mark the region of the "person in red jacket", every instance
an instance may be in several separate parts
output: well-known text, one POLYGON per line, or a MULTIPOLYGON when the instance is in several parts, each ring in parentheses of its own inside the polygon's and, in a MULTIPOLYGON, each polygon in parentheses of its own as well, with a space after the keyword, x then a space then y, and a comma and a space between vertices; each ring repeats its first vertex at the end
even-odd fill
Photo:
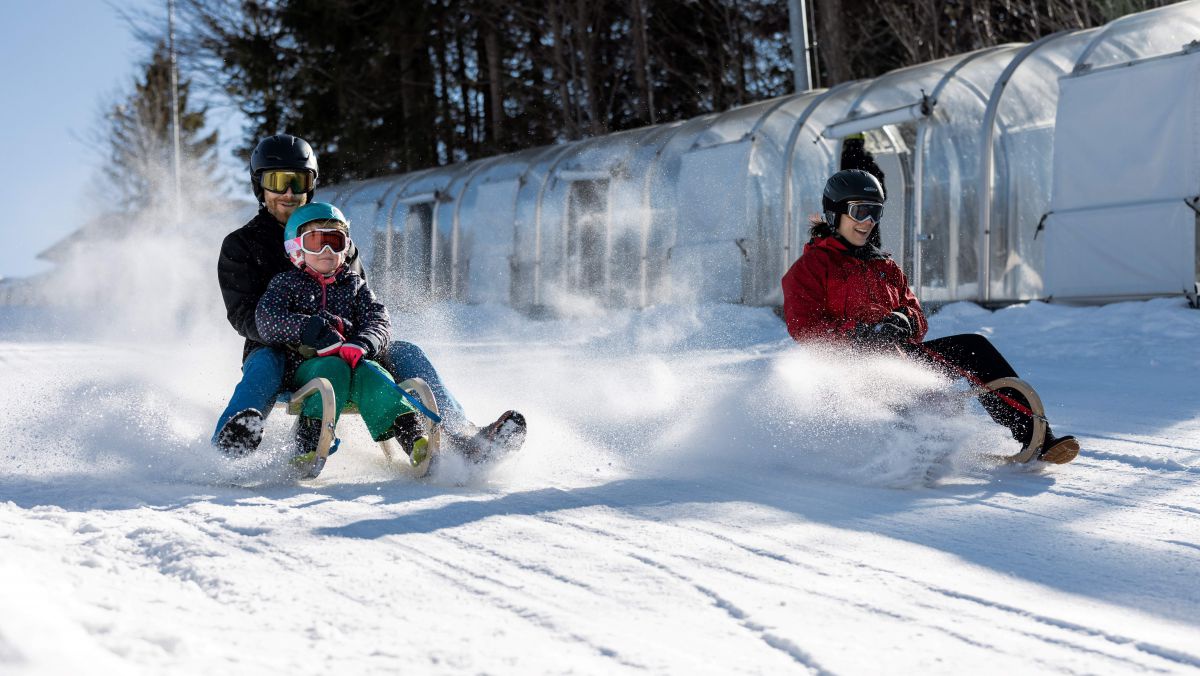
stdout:
MULTIPOLYGON (((871 173, 856 169, 839 170, 827 182, 823 195, 824 220, 814 220, 804 252, 783 277, 784 316, 789 334, 797 341, 836 344, 858 349, 898 351, 935 366, 953 377, 967 377, 979 384, 1005 377, 1018 377, 1015 371, 984 335, 964 334, 923 342, 928 327, 924 313, 902 270, 881 247, 878 225, 886 199, 883 186, 871 173)), ((994 420, 1007 427, 1017 440, 1028 447, 1033 435, 1033 422, 1024 396, 1011 390, 980 396, 981 403, 994 420)), ((1080 448, 1074 436, 1055 437, 1048 426, 1036 459, 1061 464, 1075 459, 1080 448)))

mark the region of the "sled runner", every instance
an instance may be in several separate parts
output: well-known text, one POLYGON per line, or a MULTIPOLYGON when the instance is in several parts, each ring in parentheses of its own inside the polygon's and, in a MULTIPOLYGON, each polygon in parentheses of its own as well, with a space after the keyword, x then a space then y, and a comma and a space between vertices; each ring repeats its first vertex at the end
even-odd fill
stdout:
POLYGON ((1031 434, 1028 443, 1019 451, 1012 455, 997 455, 1001 461, 1011 463, 1027 463, 1037 459, 1046 438, 1048 427, 1043 404, 1040 397, 1030 384, 1018 378, 1012 377, 1003 377, 987 383, 978 382, 972 383, 970 388, 951 396, 961 397, 960 401, 965 404, 967 400, 988 395, 993 395, 1010 408, 1029 417, 1031 421, 1031 434))
POLYGON ((1005 457, 1006 462, 1025 463, 1035 460, 1046 438, 1047 424, 1044 407, 1039 395, 1027 382, 1015 377, 998 378, 983 385, 972 388, 973 397, 988 394, 994 394, 1018 411, 1030 416, 1032 429, 1029 442, 1016 454, 1005 457), (1006 394, 1006 390, 1015 392, 1025 399, 1026 405, 1006 394))
MULTIPOLYGON (((386 459, 398 466, 406 474, 415 478, 424 476, 429 470, 430 462, 439 449, 441 442, 441 426, 427 415, 439 416, 440 412, 434 395, 428 385, 420 378, 411 378, 400 383, 398 387, 410 397, 421 404, 418 408, 419 419, 428 440, 427 444, 415 450, 411 458, 392 438, 379 442, 386 459)), ((308 398, 314 395, 320 395, 322 410, 320 434, 315 451, 310 455, 298 456, 293 462, 298 466, 305 478, 313 478, 319 474, 335 445, 336 405, 333 387, 326 378, 318 377, 309 381, 292 393, 282 395, 279 402, 290 415, 300 415, 308 398)), ((357 409, 352 404, 343 410, 343 414, 357 414, 357 409)))

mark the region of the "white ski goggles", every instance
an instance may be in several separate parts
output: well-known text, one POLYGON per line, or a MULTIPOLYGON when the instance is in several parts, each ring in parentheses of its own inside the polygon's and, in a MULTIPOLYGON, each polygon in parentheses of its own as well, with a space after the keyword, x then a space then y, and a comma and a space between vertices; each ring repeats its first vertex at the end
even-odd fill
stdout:
POLYGON ((330 229, 315 229, 306 231, 299 236, 285 243, 285 249, 289 255, 299 255, 303 253, 318 254, 327 249, 335 254, 343 254, 348 251, 351 241, 350 237, 342 230, 332 228, 330 229))
POLYGON ((864 201, 857 202, 849 202, 847 205, 846 214, 854 221, 861 223, 871 220, 877 225, 881 218, 884 205, 878 202, 864 201))

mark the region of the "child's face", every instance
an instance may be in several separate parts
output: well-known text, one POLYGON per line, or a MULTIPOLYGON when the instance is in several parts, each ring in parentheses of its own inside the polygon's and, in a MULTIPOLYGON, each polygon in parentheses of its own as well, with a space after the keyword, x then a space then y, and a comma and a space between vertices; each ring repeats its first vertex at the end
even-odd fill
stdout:
POLYGON ((313 254, 308 252, 304 252, 304 260, 307 267, 321 274, 326 275, 330 274, 338 268, 342 263, 344 259, 344 254, 335 254, 326 246, 321 253, 313 254))

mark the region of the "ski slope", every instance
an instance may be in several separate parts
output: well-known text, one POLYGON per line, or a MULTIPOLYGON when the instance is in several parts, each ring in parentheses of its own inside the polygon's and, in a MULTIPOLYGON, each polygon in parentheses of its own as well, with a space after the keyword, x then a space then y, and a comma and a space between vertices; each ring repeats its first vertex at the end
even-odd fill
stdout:
POLYGON ((531 421, 527 448, 484 475, 447 461, 425 482, 400 478, 352 417, 338 429, 346 442, 319 479, 298 484, 277 478, 291 421, 279 410, 269 420, 267 445, 250 461, 224 462, 206 445, 214 421, 236 379, 240 344, 208 300, 192 309, 208 328, 169 330, 131 316, 108 316, 101 330, 67 332, 38 310, 11 311, 0 339, 4 448, 0 486, 0 672, 10 674, 119 673, 681 673, 1197 673, 1200 667, 1200 314, 1175 299, 1076 309, 1035 303, 991 313, 969 304, 950 305, 931 318, 931 337, 971 331, 987 334, 1042 395, 1056 432, 1079 435, 1084 451, 1073 465, 999 468, 987 455, 1016 445, 975 406, 896 414, 903 404, 955 387, 902 360, 827 354, 794 345, 769 310, 733 306, 666 306, 639 312, 601 312, 576 303, 571 318, 534 322, 504 308, 443 306, 395 319, 396 334, 425 346, 472 417, 482 421, 515 406, 531 421), (947 455, 938 480, 926 486, 922 457, 947 455))

